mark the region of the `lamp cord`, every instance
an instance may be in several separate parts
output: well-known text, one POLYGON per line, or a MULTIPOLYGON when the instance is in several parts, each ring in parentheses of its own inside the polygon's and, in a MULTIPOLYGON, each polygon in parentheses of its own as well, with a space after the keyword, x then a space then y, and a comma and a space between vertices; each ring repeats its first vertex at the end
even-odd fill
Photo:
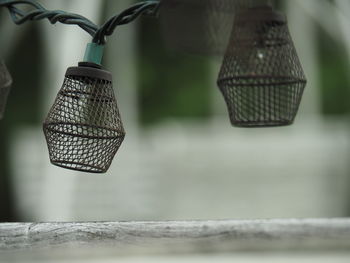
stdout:
POLYGON ((156 15, 160 6, 160 1, 145 1, 136 4, 130 7, 119 14, 112 17, 102 25, 96 33, 95 38, 94 36, 93 42, 99 44, 104 44, 106 37, 112 35, 116 28, 116 27, 127 24, 133 21, 140 16, 145 14, 148 15, 156 15))
POLYGON ((20 25, 28 21, 35 21, 44 19, 48 19, 52 25, 58 22, 64 24, 73 25, 77 25, 93 37, 93 42, 103 46, 106 42, 106 36, 110 36, 118 26, 127 24, 133 21, 141 15, 145 14, 152 15, 156 14, 160 5, 160 1, 149 0, 138 3, 125 10, 119 14, 112 17, 100 27, 99 27, 87 18, 78 14, 71 13, 60 10, 47 10, 35 0, 0 0, 0 7, 4 7, 8 8, 11 18, 15 24, 20 25), (34 9, 33 10, 26 12, 18 8, 19 5, 26 5, 34 9))
POLYGON ((80 27, 92 36, 94 36, 99 27, 86 18, 78 14, 74 14, 59 10, 48 10, 46 9, 36 1, 28 0, 0 0, 0 7, 7 7, 10 13, 12 19, 15 24, 20 25, 28 21, 33 21, 45 19, 49 20, 52 25, 58 22, 65 24, 73 25, 77 25, 80 27), (17 7, 19 5, 25 5, 29 6, 33 8, 33 10, 27 12, 23 11, 17 7))

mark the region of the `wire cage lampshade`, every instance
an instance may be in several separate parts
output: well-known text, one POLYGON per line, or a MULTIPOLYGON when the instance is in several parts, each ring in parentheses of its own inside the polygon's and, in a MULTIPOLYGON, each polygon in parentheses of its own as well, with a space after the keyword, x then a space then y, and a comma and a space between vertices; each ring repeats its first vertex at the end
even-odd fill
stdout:
POLYGON ((4 62, 2 61, 0 61, 0 119, 3 119, 6 106, 7 100, 11 87, 12 83, 12 79, 10 74, 4 62))
POLYGON ((47 142, 51 163, 58 166, 74 170, 95 173, 103 173, 107 171, 114 157, 125 137, 125 133, 117 105, 112 85, 112 76, 108 71, 102 70, 100 65, 92 63, 81 62, 78 67, 72 67, 67 70, 62 88, 59 92, 53 105, 43 125, 43 129, 47 142))
POLYGON ((258 127, 281 126, 292 124, 296 116, 306 83, 306 79, 289 32, 285 16, 275 11, 269 6, 257 6, 259 7, 245 9, 236 15, 231 37, 218 78, 218 85, 226 101, 232 125, 242 127, 258 127))

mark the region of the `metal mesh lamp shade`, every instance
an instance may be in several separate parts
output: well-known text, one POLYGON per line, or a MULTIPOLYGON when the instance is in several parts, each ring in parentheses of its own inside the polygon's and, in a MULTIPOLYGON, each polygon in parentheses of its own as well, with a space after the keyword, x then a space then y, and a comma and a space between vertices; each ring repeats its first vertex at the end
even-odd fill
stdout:
POLYGON ((113 90, 112 83, 112 77, 110 73, 101 69, 101 67, 92 63, 79 63, 79 67, 74 67, 68 68, 63 85, 57 96, 55 101, 43 125, 43 128, 47 142, 51 162, 55 165, 74 170, 96 173, 102 173, 107 171, 112 161, 124 138, 125 134, 113 90))
POLYGON ((6 67, 5 63, 2 60, 0 63, 0 119, 2 119, 3 118, 6 106, 7 100, 10 90, 12 84, 12 80, 11 76, 6 67))
POLYGON ((296 116, 306 83, 305 76, 290 35, 285 17, 267 6, 245 9, 236 16, 230 42, 226 52, 218 80, 218 85, 226 101, 232 125, 243 127, 257 127, 280 126, 292 124, 296 116))

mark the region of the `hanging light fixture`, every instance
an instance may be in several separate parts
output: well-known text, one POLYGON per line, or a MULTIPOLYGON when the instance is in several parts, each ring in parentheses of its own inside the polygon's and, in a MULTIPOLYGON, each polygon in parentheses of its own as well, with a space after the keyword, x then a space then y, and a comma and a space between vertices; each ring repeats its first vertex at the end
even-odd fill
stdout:
POLYGON ((112 77, 110 73, 102 69, 101 63, 103 51, 107 36, 111 36, 117 27, 130 23, 143 14, 153 16, 157 15, 160 4, 159 0, 147 0, 135 4, 107 20, 103 25, 99 27, 88 19, 80 15, 58 10, 48 10, 36 1, 20 1, 10 0, 8 1, 0 1, 0 7, 8 8, 13 22, 19 25, 29 21, 47 19, 53 24, 59 22, 69 25, 76 25, 88 33, 93 39, 88 45, 85 53, 84 62, 79 63, 77 67, 71 67, 67 69, 63 85, 43 124, 43 129, 46 139, 51 163, 64 168, 93 173, 103 173, 107 171, 114 157, 125 137, 125 133, 112 87, 112 77), (18 5, 26 5, 33 10, 27 12, 18 8, 18 5))
POLYGON ((107 171, 111 163, 125 136, 125 133, 114 94, 112 84, 112 75, 107 71, 103 70, 99 63, 102 56, 102 46, 92 43, 88 45, 85 60, 91 62, 81 62, 78 67, 71 67, 67 69, 63 85, 57 96, 55 101, 43 125, 43 129, 47 142, 51 163, 58 166, 74 170, 96 173, 103 173, 107 171))
POLYGON ((11 87, 12 83, 12 79, 10 74, 4 62, 5 61, 0 61, 0 119, 3 119, 6 106, 7 100, 11 87))
POLYGON ((306 83, 305 76, 290 35, 285 16, 275 11, 269 6, 258 6, 258 7, 246 9, 237 14, 235 20, 230 42, 225 55, 218 80, 218 85, 226 101, 232 125, 243 127, 263 127, 291 125, 295 119, 306 83))
MULTIPOLYGON (((112 86, 112 76, 109 72, 102 69, 101 63, 106 37, 112 35, 117 27, 131 22, 143 14, 155 15, 159 6, 159 1, 146 1, 137 3, 119 14, 112 17, 99 28, 81 16, 69 14, 72 19, 71 23, 75 23, 82 27, 93 36, 92 42, 88 44, 83 62, 79 63, 78 67, 72 67, 67 69, 63 85, 43 125, 44 134, 46 138, 51 162, 55 165, 69 169, 94 173, 103 173, 107 171, 114 157, 125 137, 125 133, 112 86)), ((49 17, 53 12, 45 12, 49 17)), ((63 22, 68 23, 66 18, 63 22)), ((55 21, 56 17, 51 17, 55 21)), ((59 13, 58 18, 62 17, 59 13)))
MULTIPOLYGON (((232 23, 225 23, 234 17, 234 24, 218 80, 218 85, 227 103, 231 121, 234 126, 249 127, 262 127, 290 125, 295 119, 306 83, 306 79, 289 32, 285 16, 275 11, 266 4, 270 0, 162 0, 147 0, 135 4, 109 19, 100 27, 83 16, 58 10, 48 10, 35 1, 21 1, 9 0, 0 2, 0 7, 6 7, 9 11, 13 22, 19 25, 29 21, 47 19, 53 24, 58 22, 69 25, 77 25, 92 36, 92 43, 88 44, 84 60, 75 67, 68 67, 62 87, 43 125, 51 162, 55 165, 69 169, 95 173, 106 172, 125 137, 125 133, 112 87, 112 77, 110 73, 102 69, 101 62, 103 51, 107 36, 111 36, 117 27, 128 24, 142 15, 157 16, 160 6, 165 31, 170 33, 169 40, 178 47, 210 54, 219 54, 226 45, 226 31, 231 29, 232 23), (18 6, 25 4, 31 8, 31 11, 20 10, 18 6), (255 3, 259 3, 255 8, 251 5, 255 3)), ((11 78, 3 62, 0 66, 0 117, 1 119, 11 82, 11 78)))

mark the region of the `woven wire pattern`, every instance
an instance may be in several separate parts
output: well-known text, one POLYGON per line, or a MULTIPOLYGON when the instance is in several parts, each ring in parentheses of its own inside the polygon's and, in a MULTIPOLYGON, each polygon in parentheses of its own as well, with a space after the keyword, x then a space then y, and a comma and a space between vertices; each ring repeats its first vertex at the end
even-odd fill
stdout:
POLYGON ((251 127, 279 126, 292 124, 296 116, 306 83, 306 79, 289 32, 286 21, 275 17, 275 13, 259 8, 254 8, 237 15, 229 44, 219 76, 218 84, 227 104, 231 122, 233 126, 251 127))
POLYGON ((0 119, 2 119, 4 115, 5 110, 8 96, 11 88, 12 80, 10 73, 9 73, 5 64, 2 60, 0 63, 0 119))
POLYGON ((113 90, 111 81, 79 76, 66 76, 62 87, 44 123, 43 127, 48 146, 51 163, 69 169, 97 173, 102 173, 107 171, 111 163, 125 136, 125 132, 122 123, 113 90))

